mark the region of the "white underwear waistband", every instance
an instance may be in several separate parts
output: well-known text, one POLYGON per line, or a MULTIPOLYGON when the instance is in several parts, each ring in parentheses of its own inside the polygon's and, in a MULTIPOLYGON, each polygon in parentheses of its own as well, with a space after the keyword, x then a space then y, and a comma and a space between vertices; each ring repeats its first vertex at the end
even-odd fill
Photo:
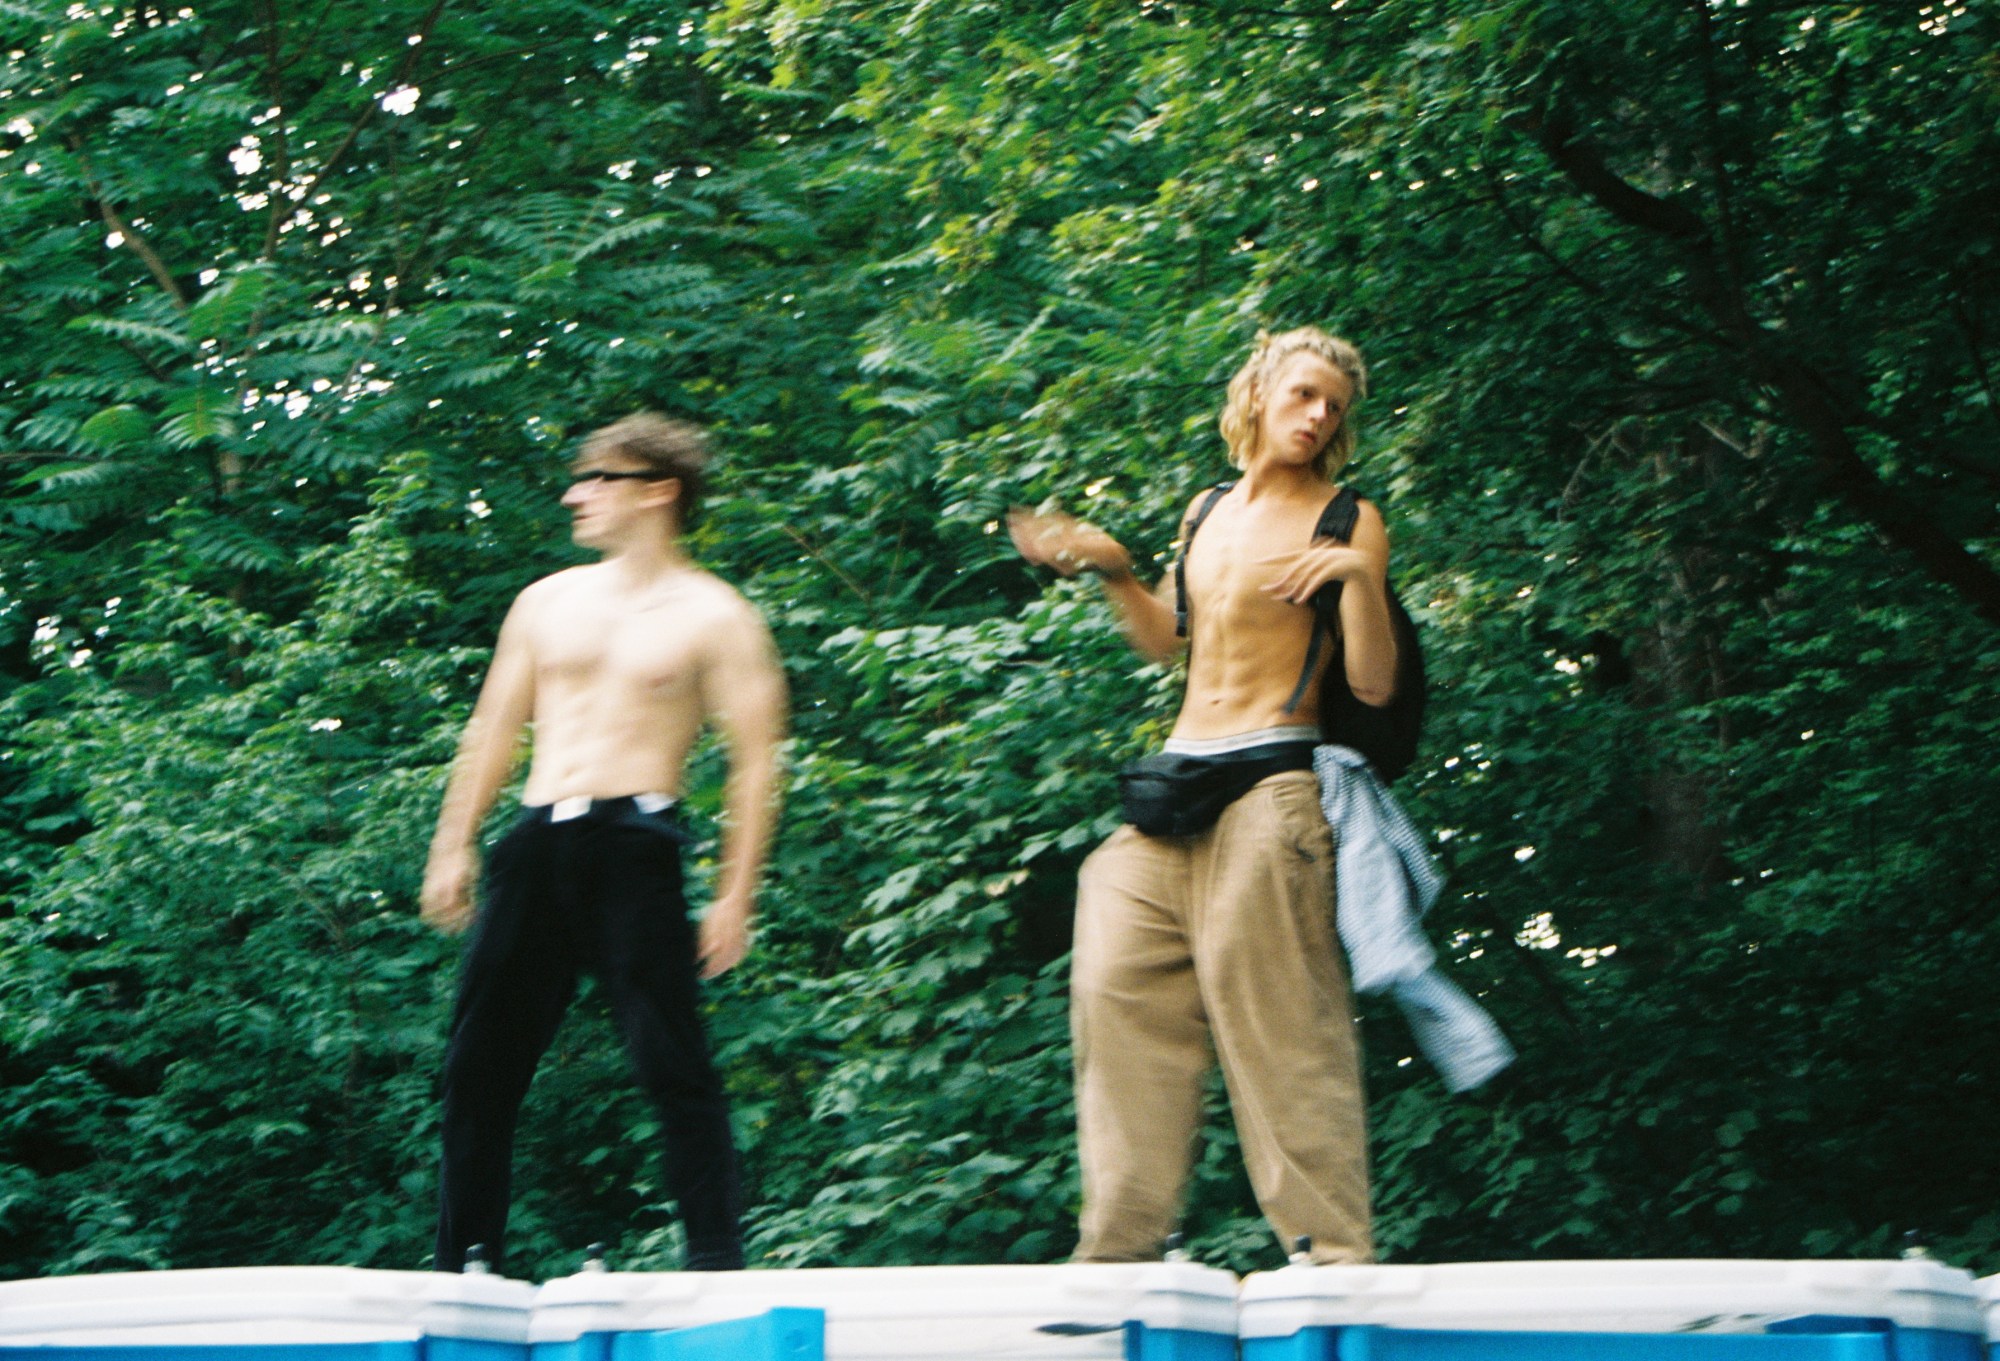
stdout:
POLYGON ((1223 737, 1203 739, 1167 738, 1163 748, 1166 753, 1195 756, 1220 755, 1276 743, 1300 741, 1318 743, 1321 739, 1317 725, 1303 724, 1271 727, 1223 737))
POLYGON ((607 799, 594 799, 588 796, 582 796, 560 799, 550 805, 550 822, 563 822, 582 817, 589 813, 594 805, 620 802, 628 800, 642 813, 656 813, 674 806, 677 801, 673 796, 655 792, 642 792, 637 794, 607 799))

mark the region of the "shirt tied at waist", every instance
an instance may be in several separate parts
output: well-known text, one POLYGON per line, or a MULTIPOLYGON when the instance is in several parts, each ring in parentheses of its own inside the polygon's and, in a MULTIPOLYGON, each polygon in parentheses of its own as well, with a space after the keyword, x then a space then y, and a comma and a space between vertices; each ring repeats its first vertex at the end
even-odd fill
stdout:
POLYGON ((1479 1087, 1513 1062, 1516 1053, 1489 1015, 1438 967, 1436 952, 1418 925, 1439 894, 1444 881, 1418 830, 1358 750, 1326 743, 1315 748, 1313 764, 1320 783, 1322 810, 1336 834, 1337 930, 1349 959, 1352 987, 1362 994, 1390 991, 1411 1026, 1419 1046, 1453 1092, 1479 1087))

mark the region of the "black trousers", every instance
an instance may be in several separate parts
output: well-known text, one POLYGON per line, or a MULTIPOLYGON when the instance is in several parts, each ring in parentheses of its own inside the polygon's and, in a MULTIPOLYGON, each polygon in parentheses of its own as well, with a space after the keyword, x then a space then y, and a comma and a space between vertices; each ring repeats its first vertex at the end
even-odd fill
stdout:
POLYGON ((530 808, 489 855, 484 900, 461 969, 443 1080, 441 1200, 434 1266, 441 1271, 461 1271, 469 1246, 483 1245, 487 1262, 497 1267, 503 1250, 516 1119, 536 1067, 574 996, 580 973, 593 973, 607 997, 640 1084, 658 1109, 664 1133, 666 1181, 686 1228, 688 1269, 723 1270, 742 1267, 740 1182, 725 1093, 710 1057, 698 1011, 695 939, 682 891, 681 852, 689 837, 672 811, 646 813, 628 798, 594 801, 582 816, 555 822, 549 806, 530 808))

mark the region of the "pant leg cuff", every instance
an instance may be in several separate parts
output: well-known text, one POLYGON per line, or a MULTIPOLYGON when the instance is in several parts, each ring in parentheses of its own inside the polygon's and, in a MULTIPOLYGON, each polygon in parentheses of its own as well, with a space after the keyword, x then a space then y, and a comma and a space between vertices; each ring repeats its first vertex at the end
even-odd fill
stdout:
POLYGON ((737 1271, 745 1268, 745 1255, 740 1243, 735 1244, 689 1245, 685 1254, 683 1269, 689 1271, 737 1271))

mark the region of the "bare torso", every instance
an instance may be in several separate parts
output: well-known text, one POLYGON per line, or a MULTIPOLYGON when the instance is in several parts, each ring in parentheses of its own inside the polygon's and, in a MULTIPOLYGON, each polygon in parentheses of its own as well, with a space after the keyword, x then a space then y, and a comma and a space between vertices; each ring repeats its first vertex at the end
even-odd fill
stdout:
POLYGON ((526 622, 533 683, 533 758, 522 801, 533 806, 577 796, 608 797, 644 792, 680 795, 685 763, 709 707, 704 690, 719 633, 761 628, 740 595, 716 578, 689 567, 638 591, 624 591, 604 564, 574 568, 538 582, 523 599, 533 609, 526 622))
POLYGON ((1305 496, 1247 498, 1240 486, 1217 502, 1186 551, 1185 571, 1189 608, 1189 662, 1185 695, 1171 736, 1187 739, 1220 738, 1277 726, 1316 723, 1325 650, 1316 675, 1295 711, 1286 711, 1310 645, 1313 610, 1277 597, 1266 589, 1281 573, 1284 558, 1311 544, 1317 519, 1335 489, 1318 483, 1305 496))

